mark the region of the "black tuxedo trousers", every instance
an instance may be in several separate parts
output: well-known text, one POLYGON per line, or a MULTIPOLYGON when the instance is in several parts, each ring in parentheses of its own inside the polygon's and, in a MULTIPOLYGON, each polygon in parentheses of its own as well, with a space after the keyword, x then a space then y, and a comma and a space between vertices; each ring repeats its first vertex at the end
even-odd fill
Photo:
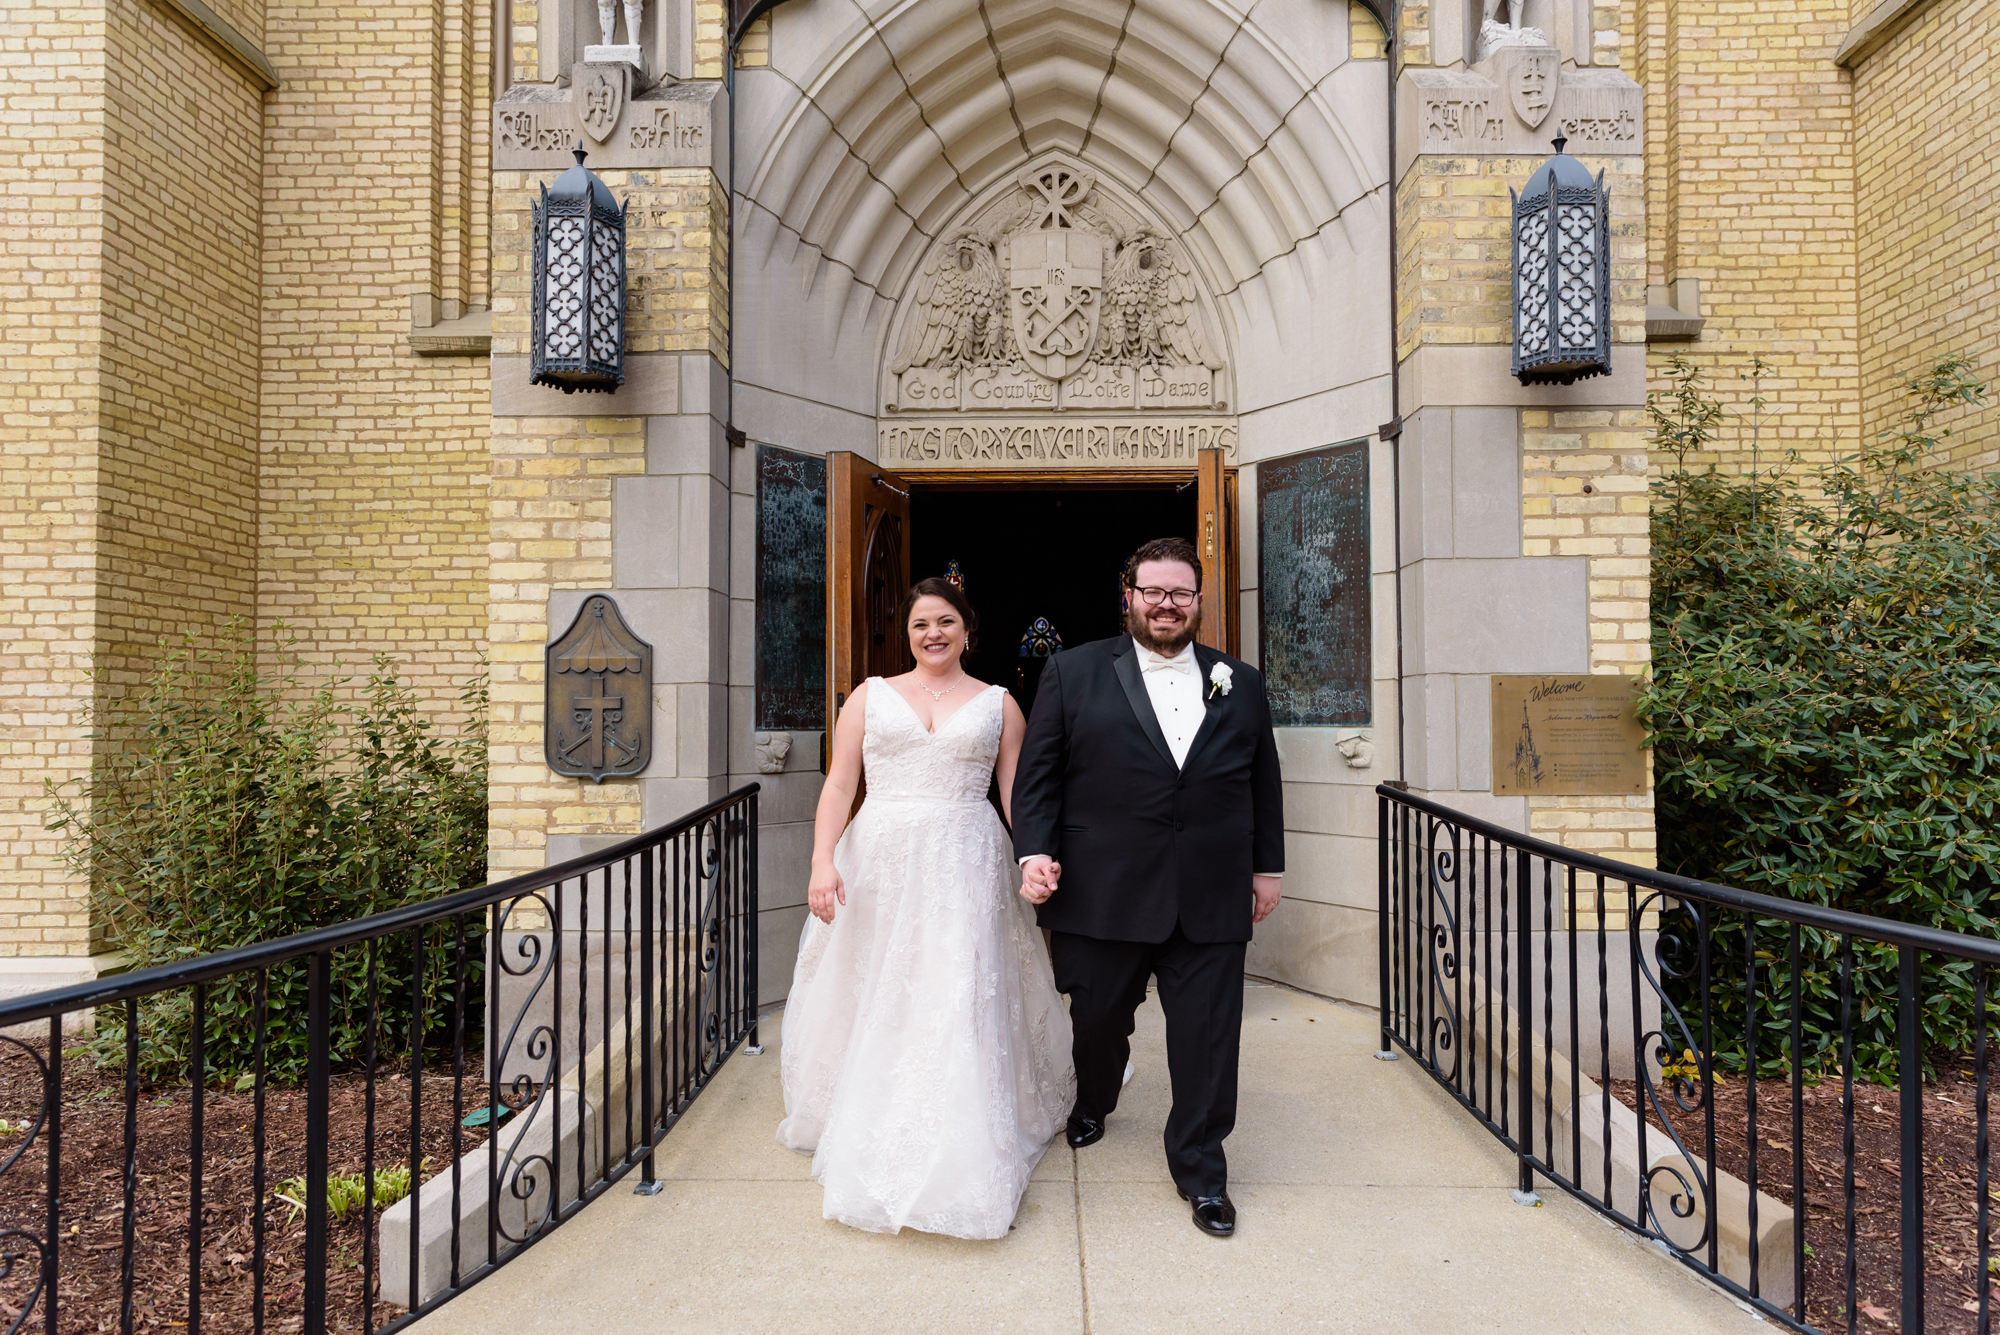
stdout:
POLYGON ((1252 931, 1252 875, 1283 872, 1282 788, 1263 678, 1253 667, 1202 646, 1194 650, 1203 685, 1204 716, 1182 764, 1176 764, 1151 705, 1132 640, 1123 636, 1078 647, 1049 659, 1025 733, 1012 795, 1016 855, 1050 854, 1062 867, 1057 892, 1038 910, 1040 923, 1051 930, 1056 986, 1069 995, 1080 1116, 1104 1118, 1116 1107, 1136 1012, 1150 978, 1156 978, 1165 1019, 1173 1103, 1163 1138, 1171 1173, 1182 1190, 1196 1196, 1221 1195, 1228 1179, 1222 1143, 1235 1121, 1245 948, 1252 931), (1210 687, 1218 664, 1225 666, 1228 692, 1210 687))

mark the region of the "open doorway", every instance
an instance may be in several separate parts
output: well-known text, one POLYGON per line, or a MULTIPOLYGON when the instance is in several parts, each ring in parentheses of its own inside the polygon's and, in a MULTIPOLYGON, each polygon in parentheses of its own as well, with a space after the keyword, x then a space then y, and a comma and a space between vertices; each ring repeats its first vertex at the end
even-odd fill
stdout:
POLYGON ((979 648, 966 665, 976 677, 1008 687, 1025 713, 1031 709, 1050 641, 1065 649, 1118 634, 1122 627, 1120 580, 1125 560, 1144 541, 1169 535, 1197 539, 1198 496, 1192 479, 1149 485, 1068 485, 1046 488, 917 485, 911 491, 911 579, 945 575, 955 563, 980 620, 979 648))

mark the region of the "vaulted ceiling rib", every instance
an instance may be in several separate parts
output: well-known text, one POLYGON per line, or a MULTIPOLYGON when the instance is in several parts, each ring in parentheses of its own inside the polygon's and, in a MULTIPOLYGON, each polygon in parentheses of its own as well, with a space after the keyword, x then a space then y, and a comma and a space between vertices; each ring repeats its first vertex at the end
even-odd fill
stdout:
POLYGON ((1379 86, 1380 66, 1345 69, 1346 5, 1340 0, 1260 0, 1247 14, 1217 0, 1169 6, 1154 0, 867 0, 797 0, 772 12, 772 70, 758 75, 787 107, 771 124, 742 127, 744 192, 801 243, 884 297, 898 296, 928 244, 975 194, 1050 149, 1069 152, 1136 193, 1185 236, 1215 291, 1232 289, 1321 229, 1386 177, 1378 125, 1344 125, 1327 90, 1367 72, 1379 86), (1328 30, 1295 42, 1291 32, 1304 18, 1328 30))

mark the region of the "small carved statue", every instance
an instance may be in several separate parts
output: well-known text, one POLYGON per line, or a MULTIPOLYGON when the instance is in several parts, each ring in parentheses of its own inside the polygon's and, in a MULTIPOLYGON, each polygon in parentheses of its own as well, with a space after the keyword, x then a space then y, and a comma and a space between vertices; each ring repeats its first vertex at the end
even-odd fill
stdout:
POLYGON ((794 740, 789 732, 759 732, 754 736, 759 773, 774 774, 783 772, 794 740))
MULTIPOLYGON (((598 0, 597 8, 602 36, 602 45, 615 46, 617 7, 616 0, 598 0)), ((640 41, 641 22, 643 14, 643 0, 626 0, 624 7, 627 45, 638 45, 640 41)))
POLYGON ((1372 768, 1375 748, 1371 740, 1363 733, 1336 742, 1336 748, 1349 768, 1357 770, 1372 768))
POLYGON ((1527 7, 1526 0, 1483 0, 1482 14, 1476 59, 1482 60, 1500 48, 1512 46, 1543 46, 1549 44, 1542 29, 1523 26, 1527 7))

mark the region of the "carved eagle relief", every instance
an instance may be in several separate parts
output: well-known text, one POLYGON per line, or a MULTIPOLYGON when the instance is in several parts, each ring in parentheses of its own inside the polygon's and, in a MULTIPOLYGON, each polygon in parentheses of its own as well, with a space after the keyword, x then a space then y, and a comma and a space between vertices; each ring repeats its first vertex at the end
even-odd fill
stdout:
POLYGON ((897 375, 913 367, 948 370, 1012 360, 1006 349, 1008 322, 1004 309, 1008 286, 992 248, 975 233, 966 230, 933 251, 920 276, 902 346, 890 369, 897 375))
POLYGON ((949 373, 979 367, 1013 367, 1022 374, 1064 380, 1093 367, 1125 369, 1191 367, 1220 371, 1224 364, 1189 256, 1177 242, 1093 199, 1094 179, 1056 166, 1022 177, 1027 207, 1010 200, 1005 213, 947 235, 931 252, 918 276, 891 373, 899 377, 913 368, 949 373), (1083 344, 1058 359, 1020 343, 1045 325, 1068 328, 1049 307, 1058 301, 1079 326, 1096 325, 1083 344), (1077 261, 1085 236, 1101 246, 1102 263, 1077 261), (1026 310, 1045 316, 1024 334, 1012 317, 1026 310), (1057 251, 1052 237, 1059 233, 1077 238, 1057 251))
POLYGON ((1186 257, 1176 245, 1150 232, 1141 232, 1119 246, 1104 268, 1104 301, 1096 360, 1100 365, 1142 367, 1173 366, 1203 366, 1213 370, 1223 367, 1200 304, 1195 277, 1186 257))

